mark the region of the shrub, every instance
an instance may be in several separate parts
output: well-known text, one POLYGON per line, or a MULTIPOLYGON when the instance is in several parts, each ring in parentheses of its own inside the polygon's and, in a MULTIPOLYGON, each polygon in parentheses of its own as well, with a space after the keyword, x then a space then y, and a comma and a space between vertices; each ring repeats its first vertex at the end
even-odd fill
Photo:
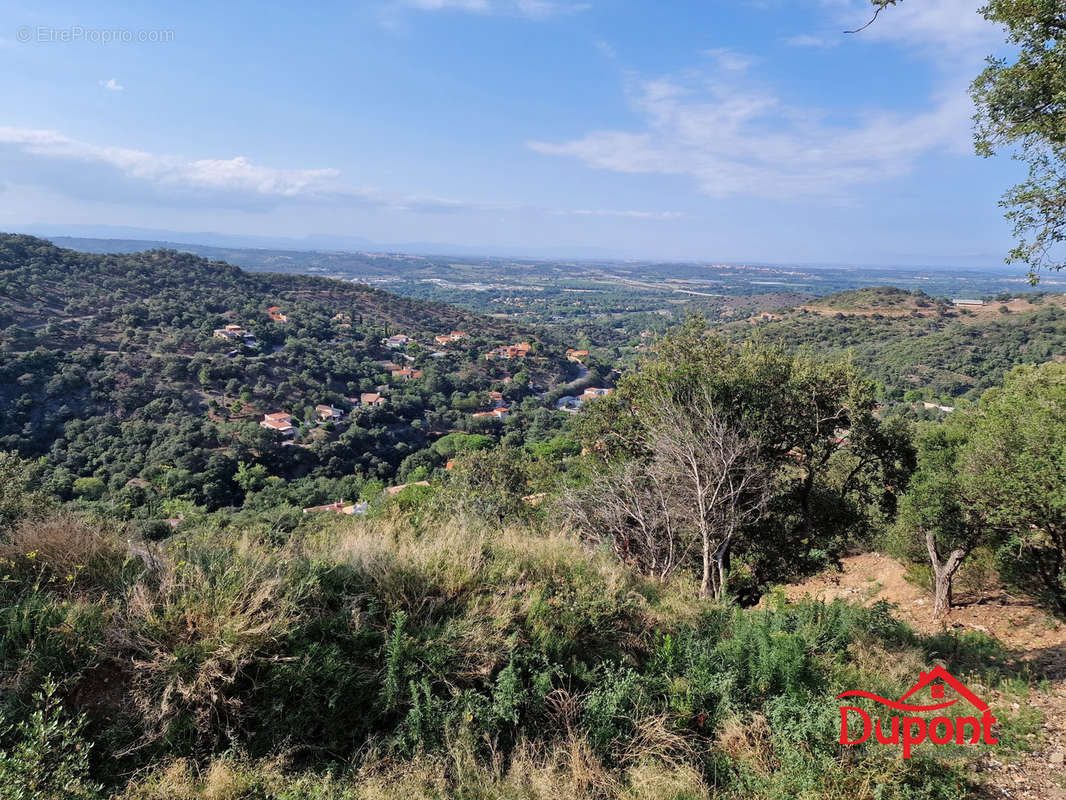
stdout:
POLYGON ((194 563, 179 561, 176 565, 164 564, 160 574, 151 582, 140 582, 133 588, 124 611, 119 646, 132 655, 134 670, 133 696, 151 737, 169 735, 191 742, 214 745, 236 736, 242 724, 241 701, 234 691, 234 684, 259 663, 270 659, 297 620, 299 587, 286 580, 285 568, 267 556, 206 551, 194 563))
POLYGON ((83 736, 84 717, 71 718, 63 713, 56 684, 48 679, 34 697, 36 708, 28 719, 5 731, 4 717, 0 713, 0 736, 7 746, 0 750, 0 800, 89 800, 102 796, 102 788, 88 779, 90 745, 83 736))

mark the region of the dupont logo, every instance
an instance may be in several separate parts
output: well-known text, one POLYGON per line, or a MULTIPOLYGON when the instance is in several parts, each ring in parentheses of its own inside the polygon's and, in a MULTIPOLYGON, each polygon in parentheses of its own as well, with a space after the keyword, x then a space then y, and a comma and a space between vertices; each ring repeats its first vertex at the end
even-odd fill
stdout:
POLYGON ((998 740, 992 736, 992 726, 996 724, 996 719, 991 713, 988 705, 942 667, 938 666, 929 672, 922 672, 919 681, 896 702, 866 691, 854 690, 841 693, 837 698, 860 697, 872 700, 898 712, 928 712, 939 711, 954 706, 961 699, 966 701, 979 715, 936 716, 929 720, 916 716, 892 716, 886 720, 874 718, 865 710, 849 706, 840 706, 841 721, 840 744, 857 745, 866 742, 872 733, 881 744, 902 746, 903 758, 910 758, 912 747, 927 740, 935 744, 974 743, 996 744, 998 740), (926 689, 933 703, 926 705, 904 702, 926 689), (949 700, 945 699, 945 686, 950 686, 960 697, 949 700), (849 736, 859 733, 857 729, 861 723, 861 735, 853 739, 849 736))

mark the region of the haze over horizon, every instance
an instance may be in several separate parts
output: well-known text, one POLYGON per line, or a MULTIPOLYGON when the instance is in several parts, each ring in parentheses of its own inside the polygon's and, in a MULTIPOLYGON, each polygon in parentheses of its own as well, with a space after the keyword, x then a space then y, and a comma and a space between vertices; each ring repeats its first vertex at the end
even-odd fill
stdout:
MULTIPOLYGON (((1018 269, 999 260, 987 263, 977 259, 951 258, 904 261, 895 263, 810 261, 775 261, 753 258, 661 258, 627 255, 595 246, 485 246, 438 242, 378 242, 361 237, 326 234, 310 234, 300 237, 224 233, 217 231, 188 231, 100 225, 64 225, 32 224, 10 232, 26 234, 52 241, 62 247, 93 252, 105 252, 105 243, 121 243, 120 252, 131 252, 133 244, 143 243, 143 249, 165 246, 188 247, 194 250, 270 251, 300 253, 360 253, 463 258, 512 259, 550 262, 659 263, 675 262, 688 264, 769 266, 781 268, 837 268, 905 270, 919 268, 951 270, 973 270, 1018 276, 1018 269)), ((1054 276, 1046 276, 1045 283, 1058 284, 1054 276)))
POLYGON ((978 15, 979 0, 930 0, 898 6, 862 34, 843 34, 869 17, 866 0, 737 0, 712 6, 685 1, 666 8, 633 0, 377 0, 357 4, 326 3, 296 12, 237 2, 220 7, 194 2, 178 14, 108 3, 56 4, 46 12, 2 2, 8 29, 0 29, 0 84, 10 98, 0 124, 0 229, 82 236, 86 230, 215 231, 231 237, 350 241, 495 255, 796 263, 997 265, 1011 245, 997 202, 1021 172, 1008 158, 979 159, 972 153, 968 84, 1003 38, 978 15))

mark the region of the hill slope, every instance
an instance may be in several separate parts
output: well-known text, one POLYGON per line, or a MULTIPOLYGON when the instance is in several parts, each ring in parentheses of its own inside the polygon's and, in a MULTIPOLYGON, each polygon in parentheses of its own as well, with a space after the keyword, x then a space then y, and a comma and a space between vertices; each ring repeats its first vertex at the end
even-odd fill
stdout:
MULTIPOLYGON (((99 479, 111 490, 159 480, 158 469, 173 470, 168 481, 188 481, 190 499, 213 507, 241 501, 232 478, 239 463, 264 463, 273 476, 391 479, 405 457, 427 445, 428 430, 455 427, 461 418, 448 410, 454 393, 486 392, 510 374, 505 367, 478 358, 487 348, 529 337, 518 328, 445 305, 407 299, 351 283, 298 275, 250 274, 230 265, 168 250, 128 254, 88 254, 61 249, 34 237, 0 235, 0 449, 15 449, 25 456, 47 456, 62 494, 76 493, 75 479, 99 479), (295 448, 258 426, 264 413, 291 413, 302 432, 295 448), (349 414, 360 406, 359 395, 390 383, 388 406, 349 414), (350 422, 342 426, 318 426, 314 406, 327 403, 339 408, 350 422), (433 356, 434 336, 457 329, 471 334, 433 356), (383 337, 403 333, 413 340, 406 353, 382 346, 383 337), (402 365, 421 371, 421 378, 391 375, 402 365), (237 326, 242 332, 226 338, 225 325, 237 326)), ((531 379, 550 385, 566 360, 532 356, 523 366, 531 379)))
MULTIPOLYGON (((859 367, 886 386, 889 398, 899 398, 909 390, 919 390, 931 397, 975 397, 987 388, 1000 383, 1005 373, 1019 364, 1037 364, 1066 357, 1066 296, 1055 294, 1034 294, 999 302, 990 302, 976 309, 957 308, 918 292, 908 292, 890 287, 836 293, 814 303, 775 314, 770 322, 757 321, 761 337, 791 347, 809 347, 828 354, 849 350, 859 367)), ((751 337, 751 325, 747 322, 726 327, 733 338, 751 337)))

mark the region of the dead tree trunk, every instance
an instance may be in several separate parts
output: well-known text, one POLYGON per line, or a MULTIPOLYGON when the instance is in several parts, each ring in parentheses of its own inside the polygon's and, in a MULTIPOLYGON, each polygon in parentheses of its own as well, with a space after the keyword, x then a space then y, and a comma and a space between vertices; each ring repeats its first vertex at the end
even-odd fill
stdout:
POLYGON ((935 535, 930 530, 926 534, 926 543, 934 575, 934 617, 939 618, 947 614, 952 609, 952 588, 953 578, 961 564, 967 552, 962 549, 953 549, 945 562, 941 562, 936 546, 935 535))
POLYGON ((728 534, 715 552, 713 558, 717 574, 716 579, 715 594, 715 598, 720 599, 725 596, 727 575, 730 567, 730 553, 732 541, 732 534, 728 534))

